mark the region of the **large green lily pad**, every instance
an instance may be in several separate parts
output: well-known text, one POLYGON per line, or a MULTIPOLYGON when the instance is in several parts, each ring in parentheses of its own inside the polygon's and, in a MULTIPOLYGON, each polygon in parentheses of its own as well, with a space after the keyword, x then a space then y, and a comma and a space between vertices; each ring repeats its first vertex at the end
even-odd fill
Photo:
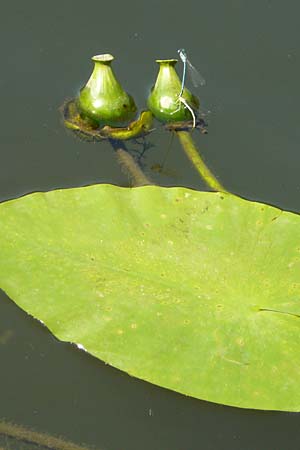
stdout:
POLYGON ((130 189, 106 185, 93 186, 34 194, 0 204, 0 286, 21 308, 42 321, 59 339, 79 344, 96 357, 136 377, 190 396, 239 407, 300 411, 300 216, 258 203, 250 202, 228 194, 198 192, 182 188, 164 188, 152 186, 130 189))

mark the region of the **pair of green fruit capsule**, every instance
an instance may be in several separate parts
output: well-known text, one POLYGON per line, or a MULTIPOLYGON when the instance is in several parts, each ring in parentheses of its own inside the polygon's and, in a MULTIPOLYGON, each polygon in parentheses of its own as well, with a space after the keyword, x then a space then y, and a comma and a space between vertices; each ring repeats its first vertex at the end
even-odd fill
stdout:
POLYGON ((136 117, 137 109, 134 100, 129 94, 125 92, 112 71, 111 64, 114 58, 111 54, 95 55, 92 59, 94 63, 94 69, 87 83, 81 90, 76 102, 76 107, 80 116, 91 128, 97 129, 104 126, 103 131, 106 127, 110 130, 114 127, 124 127, 126 124, 128 131, 136 129, 137 134, 139 134, 139 126, 145 131, 151 126, 152 116, 164 123, 189 121, 194 120, 195 116, 194 111, 197 111, 199 107, 199 101, 188 89, 184 88, 181 94, 181 82, 175 70, 176 59, 162 60, 156 60, 159 65, 159 70, 156 82, 150 93, 147 103, 150 111, 144 111, 138 120, 131 122, 136 117))

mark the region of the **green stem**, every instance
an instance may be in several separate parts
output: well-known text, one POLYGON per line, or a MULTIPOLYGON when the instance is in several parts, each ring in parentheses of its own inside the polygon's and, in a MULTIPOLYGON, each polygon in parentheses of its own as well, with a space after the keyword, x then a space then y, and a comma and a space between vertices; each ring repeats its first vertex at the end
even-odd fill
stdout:
POLYGON ((0 434, 17 440, 25 443, 41 445, 45 448, 53 450, 88 450, 88 448, 77 445, 71 442, 65 441, 64 439, 55 437, 44 433, 39 433, 32 430, 27 429, 21 426, 17 425, 4 421, 0 421, 0 434))
POLYGON ((195 145, 189 132, 185 131, 175 131, 185 152, 197 171, 204 180, 209 187, 215 191, 228 192, 222 185, 215 177, 206 165, 200 155, 195 145))

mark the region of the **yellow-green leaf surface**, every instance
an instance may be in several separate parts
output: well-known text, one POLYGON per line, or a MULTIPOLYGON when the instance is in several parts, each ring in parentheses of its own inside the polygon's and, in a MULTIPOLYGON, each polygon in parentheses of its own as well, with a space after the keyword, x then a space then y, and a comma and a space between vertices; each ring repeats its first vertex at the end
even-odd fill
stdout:
POLYGON ((92 355, 136 377, 190 396, 238 407, 300 411, 300 216, 258 203, 250 202, 228 194, 199 192, 182 188, 164 188, 152 186, 129 189, 108 185, 95 185, 87 187, 32 194, 0 205, 0 287, 23 309, 43 322, 59 339, 80 344, 92 355))

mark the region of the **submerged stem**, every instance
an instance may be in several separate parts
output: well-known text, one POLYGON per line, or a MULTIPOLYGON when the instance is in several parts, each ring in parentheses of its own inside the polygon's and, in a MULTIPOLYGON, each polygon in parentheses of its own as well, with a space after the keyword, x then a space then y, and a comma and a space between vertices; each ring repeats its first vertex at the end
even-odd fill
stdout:
POLYGON ((110 142, 116 153, 117 159, 119 163, 133 182, 133 186, 138 186, 151 185, 152 183, 146 176, 142 170, 135 161, 133 157, 129 153, 126 148, 123 142, 118 140, 114 140, 110 139, 110 142))
POLYGON ((28 444, 34 444, 39 445, 45 448, 53 450, 90 450, 86 447, 80 446, 66 440, 43 433, 40 433, 23 427, 15 424, 4 421, 0 421, 0 435, 6 436, 28 444))
POLYGON ((175 131, 185 152, 197 171, 204 180, 209 187, 215 191, 228 192, 222 185, 215 177, 206 165, 200 155, 195 145, 189 132, 185 131, 175 131))

